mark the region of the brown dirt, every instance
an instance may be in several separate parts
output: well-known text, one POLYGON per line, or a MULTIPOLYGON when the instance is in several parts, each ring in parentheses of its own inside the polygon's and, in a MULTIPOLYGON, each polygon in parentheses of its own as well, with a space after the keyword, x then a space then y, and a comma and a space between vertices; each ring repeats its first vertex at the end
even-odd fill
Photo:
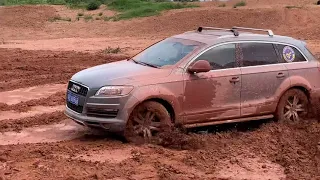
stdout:
MULTIPOLYGON (((194 129, 187 134, 178 131, 160 136, 156 145, 137 145, 124 143, 118 137, 97 131, 77 134, 71 139, 60 137, 63 142, 56 142, 48 136, 42 136, 40 141, 29 141, 28 137, 15 137, 12 131, 31 132, 39 132, 68 118, 62 112, 57 112, 37 115, 33 117, 0 121, 0 138, 2 142, 7 140, 16 145, 0 145, 0 179, 320 179, 320 124, 313 120, 291 125, 280 124, 270 121, 243 123, 194 129), (1 137, 8 137, 13 139, 1 139, 1 137)), ((65 84, 74 73, 85 68, 126 58, 150 44, 167 36, 196 28, 201 25, 229 27, 236 25, 272 29, 278 34, 291 36, 307 40, 316 56, 320 59, 320 51, 318 31, 320 27, 319 10, 312 0, 247 0, 248 6, 232 9, 235 0, 226 3, 228 7, 220 8, 215 2, 203 3, 201 8, 184 9, 165 12, 159 16, 116 22, 94 21, 48 22, 49 18, 58 15, 74 19, 78 11, 64 8, 60 6, 24 6, 0 7, 0 76, 0 92, 44 84, 61 83, 65 84), (112 55, 100 52, 108 46, 124 49, 126 54, 112 55), (303 6, 300 8, 287 9, 287 5, 303 6)), ((58 92, 48 97, 31 100, 13 105, 0 104, 0 111, 14 110, 18 112, 24 112, 35 106, 54 106, 64 104, 65 92, 58 92)), ((103 12, 107 14, 112 12, 101 9, 91 13, 103 12)), ((69 131, 61 136, 70 136, 69 131)), ((51 135, 55 133, 54 129, 49 131, 51 135)))
POLYGON ((52 83, 61 83, 66 84, 68 80, 76 72, 91 66, 110 62, 125 59, 127 56, 111 55, 100 53, 93 54, 89 53, 71 52, 63 52, 41 51, 30 51, 15 49, 0 49, 0 60, 1 58, 0 67, 0 92, 25 87, 38 85, 52 83))

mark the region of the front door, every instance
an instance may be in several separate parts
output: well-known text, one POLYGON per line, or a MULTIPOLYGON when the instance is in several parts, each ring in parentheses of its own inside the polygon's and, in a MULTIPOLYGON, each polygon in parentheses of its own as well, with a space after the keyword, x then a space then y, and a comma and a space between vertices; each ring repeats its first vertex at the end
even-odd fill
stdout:
POLYGON ((226 119, 235 118, 240 116, 240 101, 241 79, 241 71, 236 62, 235 61, 235 44, 224 44, 209 49, 196 58, 194 62, 198 60, 208 60, 213 70, 205 73, 191 74, 187 72, 184 74, 185 87, 183 109, 186 116, 186 123, 192 123, 226 119))

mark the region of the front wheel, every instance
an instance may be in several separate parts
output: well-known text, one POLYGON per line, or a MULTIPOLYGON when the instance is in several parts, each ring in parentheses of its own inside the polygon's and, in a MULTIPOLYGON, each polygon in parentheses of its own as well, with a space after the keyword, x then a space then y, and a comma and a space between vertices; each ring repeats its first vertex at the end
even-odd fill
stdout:
POLYGON ((149 142, 153 137, 162 132, 167 132, 172 130, 171 116, 163 105, 157 102, 151 101, 146 101, 135 108, 131 114, 128 120, 124 134, 126 139, 130 142, 140 143, 149 142))
POLYGON ((308 107, 309 103, 308 98, 303 91, 302 91, 298 89, 291 89, 284 93, 284 94, 280 99, 277 109, 276 114, 276 116, 279 122, 287 122, 291 123, 294 122, 298 122, 303 119, 305 119, 308 113, 308 107))

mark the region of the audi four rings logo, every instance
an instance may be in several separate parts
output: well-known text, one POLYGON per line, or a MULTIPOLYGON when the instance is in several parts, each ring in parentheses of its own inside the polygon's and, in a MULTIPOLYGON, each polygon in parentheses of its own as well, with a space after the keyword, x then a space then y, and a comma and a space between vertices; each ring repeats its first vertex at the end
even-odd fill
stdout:
POLYGON ((72 91, 76 93, 78 93, 81 87, 77 85, 73 84, 71 88, 71 92, 72 91))

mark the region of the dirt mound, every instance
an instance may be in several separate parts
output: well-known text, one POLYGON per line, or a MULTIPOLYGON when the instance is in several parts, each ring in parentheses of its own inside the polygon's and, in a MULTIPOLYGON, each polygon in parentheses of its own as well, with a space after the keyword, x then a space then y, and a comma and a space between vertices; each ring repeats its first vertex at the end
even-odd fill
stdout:
POLYGON ((19 131, 23 128, 35 126, 39 125, 43 125, 56 123, 66 119, 66 117, 63 112, 55 112, 53 113, 41 114, 31 117, 24 118, 20 119, 10 120, 12 119, 4 120, 0 121, 0 132, 9 131, 19 131))
POLYGON ((54 17, 56 15, 56 11, 53 7, 47 6, 13 6, 9 7, 0 7, 0 27, 21 28, 27 28, 36 29, 43 28, 45 24, 45 22, 47 22, 50 17, 54 17))
POLYGON ((61 83, 66 84, 73 74, 83 69, 96 65, 125 59, 127 57, 119 55, 115 56, 102 53, 88 53, 70 52, 34 51, 30 51, 15 49, 0 49, 0 91, 5 91, 25 87, 53 83, 61 83))
POLYGON ((319 17, 320 13, 319 9, 315 8, 298 9, 288 9, 283 7, 279 8, 260 8, 252 9, 248 8, 240 9, 220 9, 212 7, 214 8, 208 8, 174 11, 170 11, 159 17, 151 17, 139 20, 134 20, 131 25, 127 27, 126 31, 121 33, 132 35, 131 32, 137 33, 138 31, 140 35, 160 33, 166 35, 170 35, 195 29, 199 26, 229 27, 236 26, 240 26, 262 28, 273 29, 277 34, 293 36, 298 38, 311 39, 319 39, 319 37, 315 31, 320 28, 320 21, 319 17))

